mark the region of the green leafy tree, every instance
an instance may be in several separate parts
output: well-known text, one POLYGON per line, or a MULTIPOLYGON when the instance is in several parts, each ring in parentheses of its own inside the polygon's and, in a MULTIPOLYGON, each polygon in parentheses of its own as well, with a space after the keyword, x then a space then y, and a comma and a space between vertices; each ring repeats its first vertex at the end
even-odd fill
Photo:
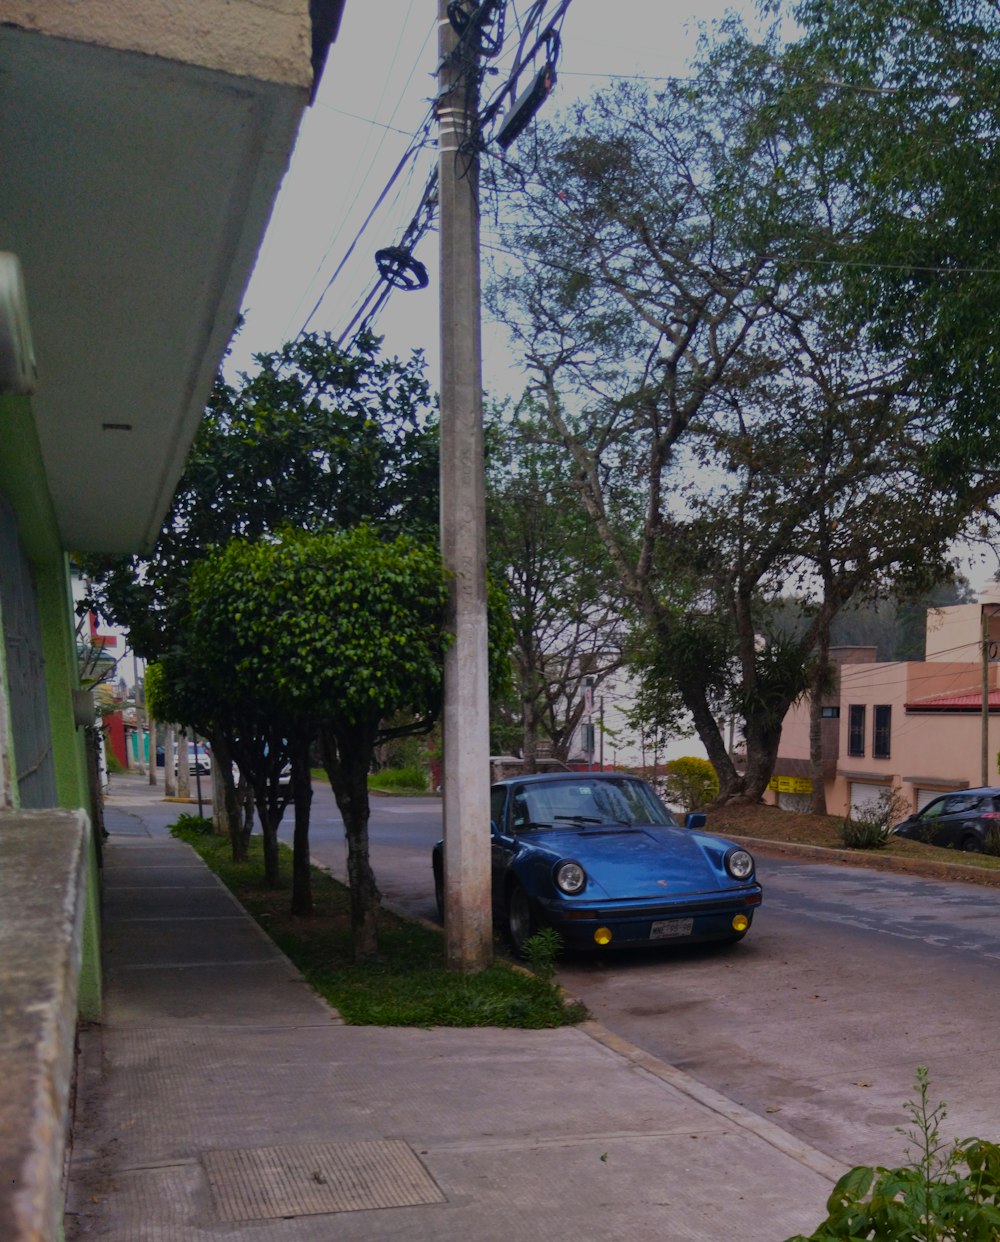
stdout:
POLYGON ((490 448, 487 476, 487 540, 494 576, 504 582, 513 628, 512 664, 516 700, 509 715, 520 725, 511 729, 528 771, 534 771, 539 738, 549 738, 556 756, 564 761, 585 710, 585 683, 595 689, 623 664, 621 602, 602 544, 578 503, 564 454, 547 440, 548 431, 522 409, 511 416, 496 410, 487 430, 490 448))
POLYGON ((939 451, 962 421, 956 395, 931 384, 914 351, 839 314, 842 275, 805 266, 801 242, 823 223, 829 235, 850 242, 862 214, 818 147, 806 150, 780 103, 783 98, 776 45, 753 46, 732 22, 722 42, 704 54, 691 83, 671 84, 653 101, 629 86, 592 102, 567 128, 544 137, 525 212, 508 237, 524 262, 497 283, 497 301, 525 355, 544 414, 571 460, 581 500, 607 549, 622 591, 657 641, 669 646, 686 610, 698 618, 711 617, 731 646, 706 672, 694 662, 653 661, 673 682, 720 777, 722 795, 757 800, 771 775, 787 708, 806 690, 826 684, 832 621, 850 601, 893 589, 913 594, 946 575, 949 544, 980 519, 998 484, 989 469, 945 481, 937 470, 939 451), (709 697, 720 689, 743 720, 748 765, 735 770, 709 697), (809 598, 802 629, 789 637, 772 626, 768 612, 792 582, 809 598), (798 161, 799 178, 789 180, 788 161, 798 161))
POLYGON ((186 621, 191 573, 200 559, 235 536, 261 539, 286 524, 306 531, 372 521, 388 533, 435 530, 437 514, 437 438, 433 403, 419 354, 404 362, 380 357, 377 339, 364 335, 347 354, 327 335, 308 334, 272 353, 256 355, 257 370, 232 385, 219 376, 163 528, 149 556, 93 561, 88 565, 94 584, 92 602, 103 614, 129 630, 133 646, 143 657, 164 661, 177 720, 194 727, 211 741, 222 780, 235 857, 244 857, 248 826, 240 814, 229 761, 235 761, 250 783, 264 832, 268 881, 278 883, 276 828, 292 795, 281 771, 290 758, 280 720, 230 712, 225 684, 206 695, 212 672, 191 651, 186 621))
POLYGON ((790 46, 775 49, 769 74, 774 84, 772 114, 795 135, 786 162, 791 183, 820 160, 828 178, 837 185, 840 213, 851 215, 850 235, 816 211, 785 252, 805 260, 815 275, 835 273, 843 293, 838 307, 845 321, 870 323, 881 345, 894 352, 906 352, 923 378, 931 405, 954 411, 929 453, 935 471, 957 488, 986 463, 997 464, 995 414, 1000 398, 1000 361, 995 327, 1000 309, 1000 268, 990 258, 1000 246, 1000 221, 983 204, 990 202, 1000 153, 1000 19, 992 0, 801 0, 788 6, 800 30, 790 46))
POLYGON ((717 796, 719 788, 718 778, 709 760, 696 756, 683 756, 665 763, 665 786, 668 798, 677 803, 687 812, 706 805, 717 796))
MULTIPOLYGON (((309 764, 309 739, 318 732, 323 759, 346 830, 353 930, 357 957, 366 959, 376 953, 379 895, 368 853, 369 801, 367 779, 376 747, 392 737, 428 730, 440 712, 447 578, 435 546, 405 536, 383 541, 367 526, 332 533, 285 532, 276 540, 236 540, 203 558, 194 568, 190 594, 189 641, 210 681, 210 691, 225 696, 241 719, 269 720, 288 748, 296 791, 309 764)), ((309 913, 308 813, 301 814, 297 794, 293 874, 293 912, 309 913)))

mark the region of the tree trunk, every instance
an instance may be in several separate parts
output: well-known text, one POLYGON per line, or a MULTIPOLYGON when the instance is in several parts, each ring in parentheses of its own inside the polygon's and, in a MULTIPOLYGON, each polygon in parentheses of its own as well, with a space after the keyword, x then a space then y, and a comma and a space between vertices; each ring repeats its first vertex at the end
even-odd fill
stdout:
POLYGON ((255 797, 258 817, 261 825, 265 883, 268 888, 276 888, 280 886, 280 857, 277 830, 282 814, 274 816, 266 791, 263 797, 255 797))
POLYGON ((522 749, 523 773, 532 774, 537 771, 538 720, 534 707, 534 701, 525 696, 522 701, 522 714, 523 726, 522 749))
POLYGON ((246 861, 249 850, 249 843, 252 835, 255 807, 253 788, 241 774, 237 791, 237 801, 240 807, 241 820, 239 848, 240 852, 239 861, 246 861))
POLYGON ((243 817, 234 779, 232 754, 227 736, 215 732, 211 738, 213 760, 212 765, 212 786, 213 820, 215 832, 220 835, 228 835, 230 842, 233 862, 246 862, 248 841, 242 834, 243 817))
POLYGON ((179 731, 177 738, 177 755, 176 774, 177 794, 178 798, 190 800, 190 768, 187 734, 179 731))
POLYGON ((157 748, 157 726, 154 717, 150 714, 148 718, 148 745, 149 749, 148 762, 148 782, 150 786, 157 786, 157 758, 156 754, 157 748))
POLYGON ((312 794, 309 753, 309 738, 295 740, 291 750, 292 785, 294 801, 293 869, 291 911, 293 915, 308 916, 313 914, 309 841, 310 809, 312 794))
POLYGON ((164 730, 164 795, 168 798, 177 797, 177 788, 174 764, 174 757, 176 737, 176 727, 169 723, 164 730))
POLYGON ((752 804, 760 801, 772 777, 781 738, 781 728, 766 725, 751 719, 746 725, 747 755, 747 766, 743 783, 742 800, 752 804))
POLYGON ((719 792, 716 801, 722 803, 743 795, 744 779, 736 769, 714 715, 703 695, 694 693, 690 688, 678 684, 686 708, 690 712, 698 736, 705 748, 719 781, 719 792))
POLYGON ((370 863, 369 852, 368 823, 370 814, 367 775, 374 747, 375 725, 367 722, 354 728, 337 729, 328 725, 321 730, 321 745, 324 765, 344 824, 348 847, 348 873, 351 902, 351 918, 355 957, 359 961, 369 960, 378 954, 377 917, 381 898, 370 863))
POLYGON ((827 649, 825 645, 816 656, 816 671, 812 676, 812 686, 809 703, 809 772, 812 782, 812 791, 809 797, 809 810, 815 815, 826 815, 826 776, 822 759, 822 690, 829 676, 829 661, 827 661, 827 649))

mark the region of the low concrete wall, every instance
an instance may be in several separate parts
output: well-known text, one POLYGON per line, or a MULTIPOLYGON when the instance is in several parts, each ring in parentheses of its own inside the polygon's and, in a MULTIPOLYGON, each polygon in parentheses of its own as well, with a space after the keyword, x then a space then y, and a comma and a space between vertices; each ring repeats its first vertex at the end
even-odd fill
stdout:
POLYGON ((6 1242, 50 1242, 60 1236, 63 1205, 63 1172, 73 1061, 90 827, 83 811, 41 810, 0 813, 0 1078, 4 1085, 0 1097, 0 1237, 6 1242))

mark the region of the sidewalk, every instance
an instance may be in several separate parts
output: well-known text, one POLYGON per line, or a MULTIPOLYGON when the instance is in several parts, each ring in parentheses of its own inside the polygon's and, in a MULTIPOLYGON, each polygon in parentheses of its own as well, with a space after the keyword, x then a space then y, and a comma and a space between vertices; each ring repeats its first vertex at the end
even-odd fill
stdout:
POLYGON ((552 1031, 349 1027, 318 998, 192 851, 165 831, 179 811, 141 778, 118 778, 106 809, 105 934, 106 1006, 104 1026, 83 1030, 65 1235, 137 1242, 240 1238, 270 1242, 328 1242, 332 1239, 473 1240, 627 1240, 631 1242, 775 1242, 817 1225, 839 1165, 777 1127, 619 1039, 596 1023, 552 1031))

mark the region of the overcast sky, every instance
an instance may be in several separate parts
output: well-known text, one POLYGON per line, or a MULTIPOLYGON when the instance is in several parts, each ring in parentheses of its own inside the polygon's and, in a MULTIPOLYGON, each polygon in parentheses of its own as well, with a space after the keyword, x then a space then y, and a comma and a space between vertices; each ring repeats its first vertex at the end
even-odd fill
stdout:
MULTIPOLYGON (((374 251, 397 242, 413 215, 436 157, 429 147, 386 196, 349 259, 344 257, 412 138, 424 122, 435 90, 437 0, 347 0, 339 37, 331 49, 317 97, 307 114, 245 298, 246 324, 228 365, 231 372, 252 368, 252 353, 276 349, 304 328, 340 336, 375 280, 374 251), (342 269, 329 288, 325 289, 340 264, 342 269)), ((563 26, 557 86, 544 108, 548 117, 618 76, 664 77, 684 74, 702 27, 735 8, 752 24, 754 3, 728 4, 721 0, 628 0, 611 5, 605 0, 572 0, 563 26)), ((432 231, 415 252, 430 272, 429 288, 416 292, 395 291, 375 325, 387 353, 406 357, 414 347, 425 350, 431 386, 439 387, 436 237, 432 231)), ((484 321, 484 385, 493 394, 520 390, 519 371, 502 330, 484 321)), ((984 564, 980 556, 963 567, 979 589, 997 568, 992 554, 984 564)), ((531 0, 515 0, 509 11, 524 15, 531 0)))
MULTIPOLYGON (((315 104, 309 109, 245 299, 247 322, 230 364, 233 369, 248 369, 253 353, 278 347, 302 328, 426 115, 435 89, 437 0, 347 0, 339 37, 332 47, 315 104)), ((618 75, 655 77, 682 74, 695 46, 699 23, 719 17, 727 6, 720 1, 633 0, 611 6, 604 0, 572 0, 564 22, 558 84, 544 111, 549 115, 618 75)), ((436 153, 428 148, 390 192, 309 322, 309 329, 341 334, 375 279, 374 250, 395 243, 414 213, 436 153)), ((427 351, 432 382, 437 386, 437 258, 434 234, 429 234, 416 251, 432 277, 426 291, 394 293, 377 324, 387 352, 406 356, 414 346, 427 351)), ((503 339, 486 326, 485 357, 487 387, 503 368, 503 339)), ((516 0, 513 9, 524 15, 530 0, 516 0)))

